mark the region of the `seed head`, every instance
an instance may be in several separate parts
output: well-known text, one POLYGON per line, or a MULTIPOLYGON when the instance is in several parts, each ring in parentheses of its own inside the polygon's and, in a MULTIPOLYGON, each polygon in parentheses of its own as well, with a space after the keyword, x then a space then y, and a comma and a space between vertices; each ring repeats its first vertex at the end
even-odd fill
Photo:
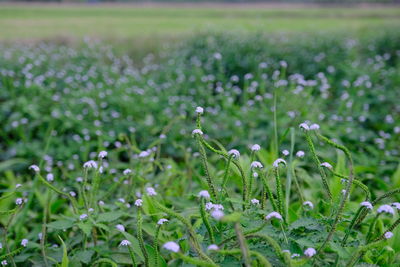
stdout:
POLYGON ((163 248, 172 252, 176 252, 175 253, 179 252, 180 248, 178 244, 176 242, 170 241, 168 242, 166 242, 163 246, 163 248))
POLYGON ((203 135, 203 132, 199 129, 194 129, 192 132, 192 136, 199 135, 203 135))
POLYGON ((106 157, 108 153, 105 151, 100 151, 102 152, 99 152, 98 156, 101 160, 102 159, 106 157))
POLYGON ((383 212, 388 213, 394 215, 394 209, 389 205, 385 205, 387 204, 380 206, 377 211, 378 213, 382 213, 383 212))
POLYGON ((157 195, 157 194, 154 188, 152 187, 147 187, 146 190, 148 196, 152 196, 157 195))
POLYGON ((23 247, 26 247, 28 243, 28 239, 22 239, 21 244, 23 247))
POLYGON ((197 106, 195 111, 197 114, 201 114, 200 115, 204 113, 204 109, 202 107, 198 106, 198 108, 197 106))
POLYGON ((219 248, 216 244, 212 244, 208 246, 207 249, 208 251, 212 251, 219 250, 219 248))
POLYGON ((307 248, 304 252, 304 254, 305 256, 310 258, 314 256, 316 254, 316 250, 313 248, 307 248))
POLYGON ((160 219, 159 219, 157 223, 158 225, 162 225, 170 220, 163 218, 160 219))
POLYGON ((198 197, 202 198, 202 197, 206 199, 209 199, 210 197, 210 195, 208 191, 207 190, 203 190, 198 193, 198 197))
POLYGON ((40 168, 36 165, 32 165, 28 168, 31 169, 35 172, 39 172, 40 170, 40 168))
POLYGON ((385 233, 384 236, 386 239, 389 239, 393 237, 393 233, 389 231, 385 233))
POLYGON ((275 219, 281 220, 283 219, 280 213, 274 211, 270 213, 266 216, 265 217, 266 220, 271 220, 273 218, 277 218, 275 219))
POLYGON ((116 229, 122 232, 125 232, 125 227, 121 224, 117 224, 116 227, 116 229))
POLYGON ((138 207, 142 206, 143 202, 143 200, 141 199, 137 199, 134 204, 136 204, 134 205, 138 207))
POLYGON ((259 169, 263 168, 263 165, 258 161, 253 161, 251 164, 251 168, 261 168, 259 169))
POLYGON ((119 246, 127 246, 131 245, 131 242, 127 240, 122 240, 119 246))
POLYGON ((278 168, 279 166, 279 164, 283 164, 286 165, 286 161, 284 159, 280 158, 278 158, 278 159, 274 161, 273 166, 273 167, 278 168))
POLYGON ((310 129, 311 128, 307 125, 309 124, 303 123, 302 122, 299 126, 299 128, 305 131, 309 131, 310 129))
POLYGON ((373 205, 369 202, 367 201, 363 201, 365 202, 361 202, 360 205, 360 206, 365 207, 368 209, 372 210, 373 209, 373 205))
POLYGON ((331 170, 333 169, 332 165, 327 162, 324 162, 319 165, 326 168, 327 168, 331 170))
POLYGON ((239 151, 235 149, 231 149, 230 151, 229 149, 228 155, 232 155, 234 158, 238 159, 240 157, 240 153, 239 151))

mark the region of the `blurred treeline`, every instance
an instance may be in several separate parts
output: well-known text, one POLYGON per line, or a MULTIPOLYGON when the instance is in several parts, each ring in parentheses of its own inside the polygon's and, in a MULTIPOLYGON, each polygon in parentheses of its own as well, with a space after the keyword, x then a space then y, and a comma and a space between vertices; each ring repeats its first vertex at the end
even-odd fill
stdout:
POLYGON ((194 3, 192 4, 200 3, 239 3, 244 4, 249 3, 266 3, 289 4, 305 4, 309 3, 318 4, 332 4, 336 5, 359 4, 364 4, 362 3, 371 4, 400 4, 400 0, 0 0, 0 2, 37 2, 70 3, 145 3, 194 3))

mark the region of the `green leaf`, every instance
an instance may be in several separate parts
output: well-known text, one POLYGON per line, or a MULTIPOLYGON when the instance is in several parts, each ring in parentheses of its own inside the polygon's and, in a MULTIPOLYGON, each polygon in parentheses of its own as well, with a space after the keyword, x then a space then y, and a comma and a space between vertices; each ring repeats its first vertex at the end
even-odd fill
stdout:
POLYGON ((66 246, 64 242, 61 238, 62 237, 58 236, 62 244, 63 250, 63 256, 62 258, 61 267, 68 267, 69 265, 69 261, 68 257, 67 250, 66 246))
POLYGON ((93 225, 89 223, 85 223, 81 222, 76 225, 85 233, 85 235, 89 236, 91 233, 91 232, 93 225))
POLYGON ((124 213, 120 211, 111 211, 113 212, 108 212, 100 214, 97 219, 98 222, 110 222, 119 219, 124 213))
POLYGON ((93 255, 95 252, 91 250, 87 250, 83 251, 80 251, 76 253, 75 258, 82 262, 86 264, 89 264, 93 255))
POLYGON ((57 221, 52 222, 48 224, 47 223, 47 227, 57 229, 62 230, 70 228, 74 225, 74 222, 69 220, 59 220, 57 221))
POLYGON ((240 219, 242 215, 242 214, 238 212, 235 212, 228 215, 226 215, 220 220, 223 222, 238 222, 240 219))

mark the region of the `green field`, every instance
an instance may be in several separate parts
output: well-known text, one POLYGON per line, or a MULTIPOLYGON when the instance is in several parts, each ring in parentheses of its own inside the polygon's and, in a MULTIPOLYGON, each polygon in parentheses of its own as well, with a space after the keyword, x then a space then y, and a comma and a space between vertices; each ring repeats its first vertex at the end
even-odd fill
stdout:
POLYGON ((198 31, 210 30, 214 31, 289 32, 342 31, 358 32, 387 25, 395 26, 400 24, 400 8, 396 7, 360 8, 336 8, 296 7, 292 8, 267 5, 257 5, 239 6, 231 5, 168 7, 160 6, 110 5, 65 5, 61 6, 53 5, 0 5, 0 40, 36 40, 44 38, 81 38, 85 36, 99 37, 104 39, 146 37, 155 35, 171 37, 198 31))
POLYGON ((121 266, 150 267, 297 267, 323 267, 399 266, 400 254, 400 29, 399 8, 335 8, 219 5, 207 6, 154 6, 2 5, 0 12, 0 266, 25 267, 117 267, 121 266))

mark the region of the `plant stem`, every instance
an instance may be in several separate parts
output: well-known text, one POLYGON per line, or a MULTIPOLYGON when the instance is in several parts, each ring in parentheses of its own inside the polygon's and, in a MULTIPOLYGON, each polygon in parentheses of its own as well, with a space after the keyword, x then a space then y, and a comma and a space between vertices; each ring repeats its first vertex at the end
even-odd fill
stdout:
POLYGON ((209 234, 210 238, 212 244, 215 244, 215 239, 212 227, 208 220, 207 215, 205 209, 205 199, 202 197, 200 201, 200 211, 203 222, 206 227, 207 230, 209 234))
POLYGON ((244 237, 239 223, 237 221, 234 225, 235 230, 236 234, 239 244, 241 252, 243 258, 244 266, 247 267, 251 267, 251 264, 249 256, 249 250, 247 244, 247 243, 244 237))
POLYGON ((137 236, 139 243, 140 248, 144 257, 144 265, 147 267, 149 266, 149 260, 146 248, 145 249, 144 239, 143 241, 142 223, 142 218, 141 209, 139 206, 137 214, 137 236))

